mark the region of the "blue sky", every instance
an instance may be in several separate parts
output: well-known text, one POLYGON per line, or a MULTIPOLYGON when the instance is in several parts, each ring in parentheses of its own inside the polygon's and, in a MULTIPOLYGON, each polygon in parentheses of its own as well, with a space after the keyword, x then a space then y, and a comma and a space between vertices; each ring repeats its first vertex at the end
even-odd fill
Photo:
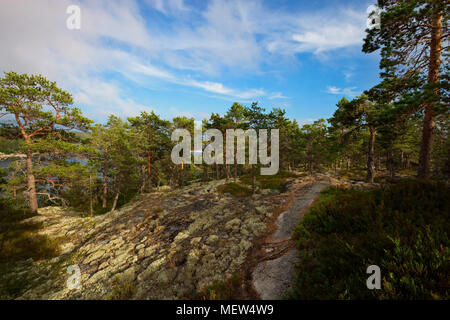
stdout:
POLYGON ((280 107, 285 108, 289 117, 304 123, 317 119, 330 117, 334 111, 337 100, 344 96, 351 98, 378 82, 378 53, 368 55, 361 52, 367 14, 365 9, 375 1, 302 1, 283 1, 167 0, 77 1, 55 0, 2 0, 0 14, 0 39, 3 49, 0 53, 0 70, 43 74, 73 94, 76 103, 88 117, 103 123, 110 113, 126 118, 152 109, 166 119, 181 115, 189 116, 199 120, 214 112, 224 113, 234 101, 248 104, 257 100, 264 108, 280 107), (73 3, 81 8, 81 30, 66 29, 66 7, 73 3))

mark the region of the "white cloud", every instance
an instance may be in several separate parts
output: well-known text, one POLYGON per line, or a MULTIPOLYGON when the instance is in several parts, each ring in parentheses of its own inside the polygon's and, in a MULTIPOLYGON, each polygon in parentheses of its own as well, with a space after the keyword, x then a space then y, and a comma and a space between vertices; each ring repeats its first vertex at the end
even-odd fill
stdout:
POLYGON ((300 44, 296 49, 301 52, 304 51, 314 51, 316 54, 324 51, 346 47, 356 45, 361 45, 364 33, 360 26, 348 22, 344 22, 333 25, 327 25, 321 26, 316 30, 305 31, 305 32, 298 34, 293 34, 292 39, 300 44))
POLYGON ((176 12, 179 12, 188 11, 188 7, 185 5, 184 0, 145 0, 148 5, 164 14, 172 14, 176 12))
POLYGON ((271 34, 266 42, 267 50, 274 53, 281 53, 287 55, 291 55, 304 52, 311 52, 318 56, 326 52, 358 45, 361 45, 366 25, 366 15, 364 10, 358 12, 341 7, 335 7, 328 9, 320 10, 313 12, 301 12, 297 14, 286 15, 282 17, 285 22, 279 21, 280 25, 285 26, 282 32, 271 34))
POLYGON ((287 99, 290 97, 285 96, 280 92, 274 92, 272 93, 267 97, 272 100, 273 99, 287 99))
POLYGON ((202 88, 206 91, 234 98, 244 99, 248 99, 260 97, 265 96, 266 92, 262 89, 250 89, 241 91, 229 88, 220 83, 207 81, 205 82, 192 81, 188 81, 184 83, 190 86, 202 88))
POLYGON ((175 107, 170 107, 169 109, 173 117, 178 117, 176 116, 182 117, 184 116, 188 118, 193 118, 197 120, 198 121, 200 121, 204 119, 208 119, 210 115, 204 112, 190 111, 181 111, 175 107))
POLYGON ((149 65, 133 65, 132 70, 138 73, 153 77, 173 83, 181 85, 186 86, 203 89, 205 91, 230 97, 235 98, 239 98, 243 99, 254 98, 267 95, 263 89, 250 89, 241 91, 227 87, 222 83, 207 81, 199 81, 179 76, 178 77, 172 74, 165 71, 149 65))
POLYGON ((339 88, 335 86, 327 86, 326 92, 331 94, 342 95, 348 95, 346 96, 354 97, 358 95, 360 93, 354 89, 356 89, 356 87, 339 88))
POLYGON ((354 75, 354 72, 352 71, 343 71, 345 81, 348 82, 349 82, 354 75))
POLYGON ((119 0, 115 1, 99 0, 86 1, 66 0, 2 0, 0 14, 0 70, 42 74, 57 82, 62 87, 74 93, 77 102, 96 107, 94 111, 101 115, 107 106, 125 114, 139 108, 149 108, 129 98, 119 82, 113 83, 109 75, 117 73, 145 87, 150 79, 198 89, 228 99, 251 99, 262 97, 273 99, 287 99, 281 92, 271 92, 264 88, 236 88, 227 85, 221 76, 224 72, 243 74, 255 74, 263 64, 279 63, 281 56, 293 57, 300 52, 311 52, 316 54, 360 44, 365 26, 365 11, 358 13, 340 8, 330 11, 307 12, 273 11, 258 1, 224 1, 218 0, 207 2, 203 10, 189 6, 182 0, 146 0, 147 5, 173 20, 169 26, 148 20, 142 15, 141 6, 134 0, 119 0), (71 4, 78 4, 81 8, 81 30, 67 30, 66 25, 66 7, 71 4))
POLYGON ((137 116, 141 111, 145 111, 149 112, 153 110, 151 107, 137 103, 133 100, 128 98, 124 98, 120 88, 116 85, 110 82, 105 82, 100 79, 86 78, 77 78, 73 80, 77 88, 74 98, 77 102, 88 106, 95 107, 95 113, 92 115, 106 117, 113 114, 124 118, 128 116, 137 116))

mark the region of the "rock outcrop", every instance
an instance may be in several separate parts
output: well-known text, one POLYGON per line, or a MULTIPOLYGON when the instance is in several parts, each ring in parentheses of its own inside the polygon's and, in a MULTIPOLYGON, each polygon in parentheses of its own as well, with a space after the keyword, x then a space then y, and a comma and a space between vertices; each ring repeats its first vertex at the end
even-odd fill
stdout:
POLYGON ((33 284, 19 299, 108 299, 114 290, 120 290, 121 286, 133 289, 126 298, 145 299, 192 299, 196 293, 214 282, 223 280, 240 270, 255 239, 263 234, 275 208, 283 201, 278 191, 268 191, 253 197, 238 198, 217 193, 217 186, 223 184, 224 180, 211 182, 205 185, 196 184, 174 191, 161 191, 139 196, 136 200, 114 212, 92 217, 84 217, 60 208, 50 207, 40 209, 39 216, 32 218, 43 223, 42 232, 61 240, 62 254, 58 257, 48 261, 21 263, 10 276, 33 275, 33 284), (66 272, 69 265, 77 265, 81 273, 81 289, 69 289, 66 282, 71 275, 66 272))

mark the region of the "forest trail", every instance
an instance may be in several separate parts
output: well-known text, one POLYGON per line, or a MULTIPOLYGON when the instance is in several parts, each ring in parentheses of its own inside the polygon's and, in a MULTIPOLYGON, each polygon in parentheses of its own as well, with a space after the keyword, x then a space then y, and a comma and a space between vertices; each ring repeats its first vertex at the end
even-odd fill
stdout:
POLYGON ((277 228, 275 232, 267 238, 266 243, 262 246, 265 251, 265 255, 262 260, 256 267, 252 275, 252 281, 255 289, 260 298, 264 300, 271 299, 277 299, 295 282, 295 265, 299 260, 299 254, 295 246, 295 241, 293 240, 294 230, 309 207, 322 190, 330 184, 330 179, 326 177, 317 177, 316 181, 306 186, 299 186, 292 191, 295 197, 291 205, 288 210, 280 214, 276 222, 277 228))

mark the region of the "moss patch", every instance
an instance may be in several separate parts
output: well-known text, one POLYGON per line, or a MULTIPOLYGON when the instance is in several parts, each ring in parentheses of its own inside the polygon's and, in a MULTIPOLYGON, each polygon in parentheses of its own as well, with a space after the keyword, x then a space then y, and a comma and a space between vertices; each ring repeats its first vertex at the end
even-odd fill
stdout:
MULTIPOLYGON (((297 176, 296 174, 291 172, 285 171, 280 171, 275 175, 256 175, 256 182, 257 186, 261 189, 268 189, 283 190, 285 185, 289 178, 293 178, 297 176)), ((243 184, 250 185, 252 184, 252 174, 247 174, 240 177, 240 180, 243 184)))
POLYGON ((113 287, 112 291, 110 295, 106 297, 106 300, 127 300, 131 299, 134 294, 136 288, 135 287, 135 283, 123 281, 118 277, 117 276, 113 283, 113 287))
POLYGON ((253 191, 249 188, 243 185, 236 183, 232 182, 230 183, 224 184, 218 187, 217 190, 218 192, 223 194, 228 193, 236 197, 246 197, 251 195, 253 191))

